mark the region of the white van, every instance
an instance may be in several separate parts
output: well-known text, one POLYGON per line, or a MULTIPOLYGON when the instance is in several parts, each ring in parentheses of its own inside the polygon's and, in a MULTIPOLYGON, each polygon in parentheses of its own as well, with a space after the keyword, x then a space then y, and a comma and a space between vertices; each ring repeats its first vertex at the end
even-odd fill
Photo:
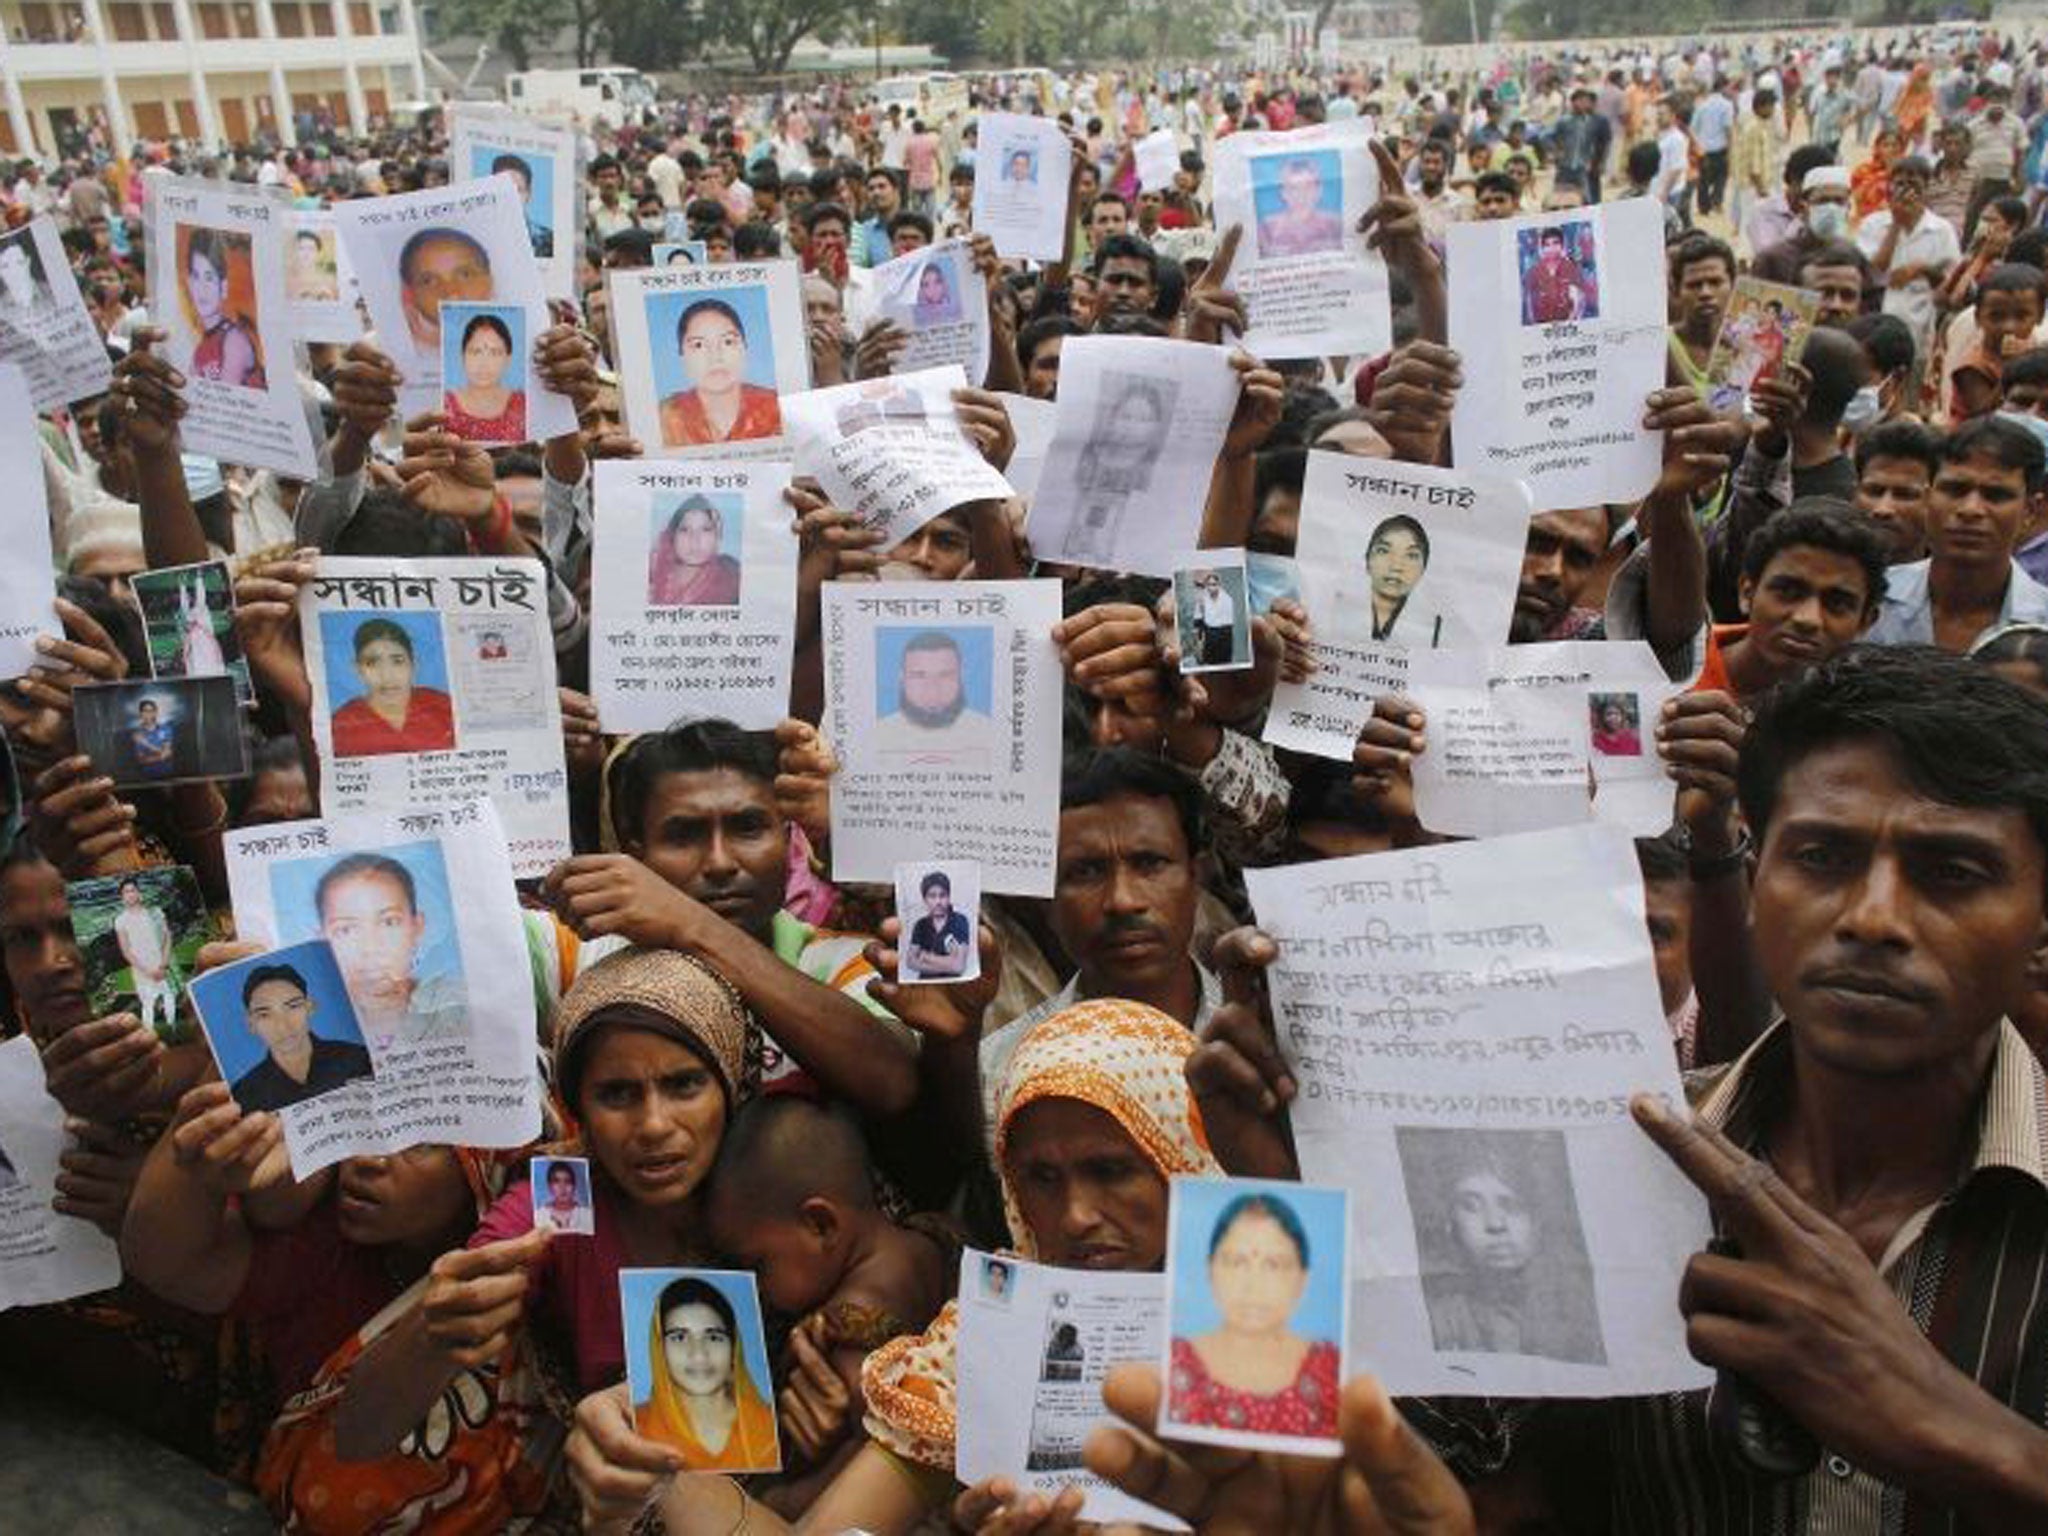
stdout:
POLYGON ((515 109, 535 115, 573 115, 579 122, 615 128, 657 104, 653 85, 638 70, 617 65, 586 69, 543 69, 514 73, 507 77, 507 102, 515 109))
POLYGON ((947 72, 929 72, 922 74, 891 77, 877 82, 872 92, 878 111, 884 112, 892 105, 898 107, 905 119, 917 118, 936 128, 952 117, 965 115, 969 106, 969 86, 964 76, 947 72))

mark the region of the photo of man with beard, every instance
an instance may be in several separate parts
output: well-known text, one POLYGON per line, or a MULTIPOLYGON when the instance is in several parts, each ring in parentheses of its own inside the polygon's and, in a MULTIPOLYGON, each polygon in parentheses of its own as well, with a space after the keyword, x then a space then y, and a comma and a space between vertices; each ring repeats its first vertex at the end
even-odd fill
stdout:
POLYGON ((972 707, 973 700, 989 698, 989 660, 993 653, 987 629, 979 632, 983 642, 977 647, 962 647, 967 631, 926 630, 914 633, 902 647, 900 665, 892 670, 884 662, 891 643, 889 630, 877 630, 877 675, 884 697, 896 706, 881 714, 875 725, 875 749, 891 767, 932 765, 981 770, 989 768, 994 721, 986 710, 972 707), (971 674, 964 658, 971 648, 981 663, 971 674))

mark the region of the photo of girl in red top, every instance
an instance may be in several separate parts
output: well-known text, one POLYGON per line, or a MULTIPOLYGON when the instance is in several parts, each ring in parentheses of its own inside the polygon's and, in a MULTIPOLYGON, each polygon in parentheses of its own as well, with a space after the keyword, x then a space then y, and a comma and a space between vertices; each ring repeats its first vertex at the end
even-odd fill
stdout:
MULTIPOLYGON (((335 709, 332 721, 333 749, 338 758, 451 750, 457 745, 452 700, 445 690, 416 685, 418 668, 414 636, 391 617, 373 617, 355 624, 352 641, 353 668, 364 692, 335 709)), ((432 671, 445 676, 437 655, 432 671)))

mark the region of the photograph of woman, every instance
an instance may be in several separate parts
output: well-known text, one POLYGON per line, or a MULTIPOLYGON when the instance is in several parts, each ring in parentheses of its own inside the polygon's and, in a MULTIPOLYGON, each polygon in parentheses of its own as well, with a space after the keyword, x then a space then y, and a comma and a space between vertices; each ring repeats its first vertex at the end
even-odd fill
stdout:
MULTIPOLYGON (((1334 1233, 1321 1221, 1314 1243, 1298 1206, 1317 1192, 1294 1186, 1286 1197, 1265 1189, 1233 1195, 1207 1225, 1206 1291, 1213 1325, 1190 1337, 1183 1288, 1201 1289, 1203 1277, 1186 1274, 1179 1238, 1175 1241, 1174 1303, 1166 1420, 1177 1426, 1295 1439, 1331 1440, 1336 1435, 1341 1363, 1341 1316, 1309 1319, 1318 1308, 1303 1306, 1310 1286, 1312 1261, 1341 1265, 1346 1235, 1340 1214, 1334 1233)), ((1176 1203, 1202 1186, 1183 1180, 1173 1190, 1176 1203)), ((1204 1212, 1192 1207, 1176 1212, 1177 1219, 1193 1222, 1204 1212)), ((1331 1192, 1341 1213, 1342 1193, 1331 1192)))
POLYGON ((54 300, 35 243, 35 231, 25 228, 0 238, 0 320, 26 325, 54 311, 54 300))
POLYGON ((442 404, 446 430, 467 441, 514 445, 527 439, 523 360, 519 348, 520 314, 499 308, 476 308, 452 303, 444 306, 444 344, 453 347, 456 356, 444 360, 444 379, 448 381, 442 404))
POLYGON ((1643 750, 1639 722, 1639 704, 1634 694, 1594 694, 1589 696, 1588 705, 1592 749, 1598 755, 1610 757, 1641 757, 1643 750))
POLYGON ((1396 629, 1425 573, 1430 559, 1430 542, 1425 528, 1413 517, 1399 514, 1380 521, 1369 539, 1366 560, 1371 606, 1371 635, 1374 640, 1395 640, 1425 648, 1434 648, 1440 639, 1442 616, 1418 613, 1396 634, 1396 629))
POLYGON ((194 570, 189 585, 181 583, 179 588, 181 676, 219 675, 228 672, 227 660, 214 629, 213 615, 207 599, 204 571, 194 570))
MULTIPOLYGON (((355 626, 349 640, 355 687, 362 691, 334 710, 332 718, 333 748, 339 758, 451 750, 457 744, 451 695, 441 689, 417 685, 418 662, 413 634, 392 618, 378 617, 355 623, 355 614, 323 614, 323 622, 336 619, 355 626)), ((331 692, 340 694, 338 657, 328 658, 331 692)))
POLYGON ((253 315, 244 315, 238 308, 236 288, 244 295, 240 302, 253 310, 253 285, 249 276, 250 246, 248 236, 207 228, 179 226, 186 243, 181 290, 187 318, 198 338, 191 357, 191 371, 197 376, 248 389, 266 389, 266 377, 253 315))
MULTIPOLYGON (((645 1364, 651 1391, 643 1398, 634 1383, 635 1428, 642 1436, 679 1450, 690 1470, 747 1471, 779 1470, 780 1454, 773 1408, 749 1369, 745 1342, 735 1308, 722 1289, 701 1276, 685 1274, 664 1284, 647 1319, 645 1364)), ((760 1325, 757 1313, 748 1319, 758 1339, 760 1325)), ((751 1288, 752 1275, 738 1276, 751 1288)))
POLYGON ((750 342, 737 308, 722 299, 701 299, 683 310, 676 327, 677 349, 688 387, 662 397, 659 413, 662 442, 668 447, 693 446, 779 436, 783 428, 775 390, 746 381, 750 342))
POLYGON ((683 499, 664 523, 657 524, 649 561, 647 602, 652 607, 730 606, 739 603, 741 563, 721 550, 726 530, 724 511, 707 495, 692 494, 683 499))
POLYGON ((1524 1355, 1591 1364, 1604 1363, 1606 1357, 1562 1133, 1554 1131, 1484 1131, 1397 1127, 1397 1147, 1417 1235, 1422 1290, 1436 1351, 1524 1355))
POLYGON ((961 317, 947 262, 941 259, 927 261, 919 273, 914 309, 914 322, 918 329, 957 322, 961 317))

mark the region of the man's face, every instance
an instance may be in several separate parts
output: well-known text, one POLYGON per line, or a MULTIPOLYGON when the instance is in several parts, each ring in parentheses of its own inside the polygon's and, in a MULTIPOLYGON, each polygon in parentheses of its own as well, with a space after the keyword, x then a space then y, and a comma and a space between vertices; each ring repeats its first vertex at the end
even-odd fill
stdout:
POLYGON ((1418 156, 1420 181, 1424 190, 1433 194, 1440 190, 1448 174, 1448 164, 1441 149, 1425 148, 1418 156))
POLYGON ((153 703, 145 701, 139 707, 140 724, 145 728, 152 728, 156 725, 158 718, 158 707, 153 703))
POLYGON ((1527 536, 1509 639, 1520 644, 1539 639, 1574 606, 1606 548, 1606 515, 1599 507, 1552 511, 1532 519, 1527 536))
POLYGON ((1776 809, 1761 843, 1752 894, 1752 931, 1762 974, 1789 1018, 1797 1050, 1837 1072, 1872 1077, 1916 1075, 1987 1059, 1997 1023, 2026 993, 2030 958, 2044 940, 2044 853, 2025 814, 2016 808, 1963 808, 1928 800, 1882 741, 1871 737, 1820 748, 1790 768, 1779 785, 1776 809))
POLYGON ((960 655, 952 647, 933 647, 928 649, 907 649, 903 656, 901 676, 901 701, 904 713, 920 723, 944 723, 952 718, 964 704, 960 655))
POLYGON ((906 222, 895 230, 891 238, 893 254, 900 256, 922 248, 929 244, 928 237, 920 227, 906 222))
POLYGON ((1857 507, 1881 527, 1891 544, 1890 559, 1893 564, 1920 559, 1926 552, 1927 513, 1931 475, 1926 465, 1917 460, 1888 457, 1871 457, 1860 473, 1854 500, 1857 507))
POLYGON ((404 1011, 410 1004, 415 956, 425 928, 425 916, 415 911, 401 882, 387 873, 371 869, 330 883, 320 907, 322 934, 332 946, 349 995, 359 1010, 381 1015, 404 1011))
POLYGON ((1163 194, 1156 190, 1140 191, 1137 201, 1138 221, 1141 229, 1148 231, 1157 227, 1161 210, 1163 206, 1163 194))
POLYGON ((643 812, 640 839, 624 848, 666 881, 757 939, 766 940, 784 900, 788 853, 788 826, 776 808, 772 785, 727 767, 712 770, 668 773, 655 780, 643 812))
POLYGON ((1846 324, 1862 311, 1862 275, 1855 266, 1814 264, 1803 267, 1799 274, 1800 285, 1817 293, 1816 324, 1846 324))
POLYGON ((936 925, 943 925, 951 915, 952 907, 950 893, 947 889, 935 885, 927 889, 923 894, 923 899, 928 915, 936 925))
POLYGON ((1482 220, 1502 220, 1514 217, 1517 210, 1515 197, 1504 188, 1488 187, 1478 192, 1476 203, 1478 217, 1482 220))
POLYGON ((1719 258, 1686 263, 1678 273, 1677 295, 1680 327, 1696 337, 1710 336, 1720 327, 1732 289, 1732 280, 1726 265, 1719 258))
POLYGON ((803 289, 807 324, 814 331, 823 330, 837 339, 843 334, 842 308, 839 293, 831 284, 815 276, 805 278, 803 289))
POLYGON ((1298 215, 1306 215, 1314 210, 1321 196, 1321 179, 1312 168, 1302 167, 1291 169, 1283 175, 1281 192, 1283 203, 1289 212, 1298 215))
POLYGON ((2028 506, 2023 470, 2001 466, 1987 457, 1978 456, 1938 466, 1928 500, 1928 532, 1930 552, 1937 563, 2005 566, 2017 544, 2028 506))
POLYGON ((1916 222, 1925 205, 1925 178, 1917 171, 1902 172, 1894 168, 1890 177, 1890 205, 1895 221, 1910 225, 1916 222))
POLYGON ((430 239, 416 251, 405 286, 415 310, 427 321, 437 324, 440 306, 445 301, 479 302, 491 299, 493 290, 490 270, 467 243, 456 239, 430 239))
POLYGON ((303 1050, 308 1038, 314 1005, 303 989, 286 978, 275 978, 263 982, 252 989, 246 1009, 246 1019, 250 1030, 274 1054, 303 1050))
POLYGON ((1689 946, 1692 920, 1691 881, 1682 878, 1645 880, 1646 922, 1659 983, 1661 1007, 1668 1016, 1683 1004, 1692 987, 1689 946))
POLYGON ((1157 797, 1123 796, 1061 812, 1051 925, 1078 965, 1087 995, 1116 996, 1151 990, 1186 965, 1199 891, 1191 854, 1172 802, 1157 797))
POLYGON ((131 883, 121 887, 120 894, 121 900, 124 906, 133 908, 141 906, 141 893, 138 886, 131 883))
POLYGON ((1977 316, 1983 352, 1993 358, 2002 358, 2026 347, 2041 320, 2042 300, 2037 290, 2021 291, 1994 291, 1983 294, 1977 306, 1977 316))
POLYGON ((1107 261, 1098 277, 1098 317, 1115 313, 1148 314, 1156 299, 1156 286, 1151 264, 1137 256, 1117 256, 1107 261))
POLYGON ((884 218, 894 214, 898 210, 899 201, 893 180, 885 176, 873 176, 868 179, 866 185, 869 204, 876 214, 884 218))
POLYGON ((1112 236, 1126 232, 1128 225, 1127 209, 1122 202, 1106 198, 1099 198, 1091 210, 1090 225, 1091 242, 1098 246, 1112 236))
POLYGON ((972 542, 964 511, 955 509, 925 523, 918 531, 886 553, 881 579, 888 580, 900 579, 946 581, 959 579, 972 559, 972 542))
POLYGON ((1858 640, 1876 613, 1862 565, 1850 555, 1816 547, 1794 545, 1774 556, 1755 580, 1743 578, 1738 595, 1749 620, 1748 639, 1762 657, 1781 673, 1812 667, 1858 640))
POLYGON ((810 231, 809 240, 815 266, 836 272, 844 262, 848 247, 848 238, 845 224, 836 219, 819 219, 810 231))

